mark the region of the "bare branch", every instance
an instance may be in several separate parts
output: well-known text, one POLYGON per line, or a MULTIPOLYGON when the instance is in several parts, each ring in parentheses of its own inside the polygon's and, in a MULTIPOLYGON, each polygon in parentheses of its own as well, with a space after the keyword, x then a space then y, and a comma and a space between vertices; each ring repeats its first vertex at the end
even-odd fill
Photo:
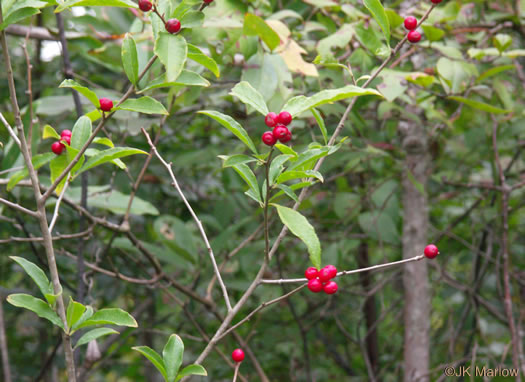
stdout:
POLYGON ((19 148, 21 147, 21 143, 19 139, 13 129, 6 120, 1 112, 0 113, 0 120, 6 128, 7 129, 9 134, 11 137, 15 142, 19 148))
POLYGON ((232 308, 226 287, 223 281, 216 262, 215 256, 212 249, 202 224, 184 195, 177 181, 172 169, 171 164, 167 163, 159 154, 148 133, 143 128, 142 131, 155 155, 168 171, 172 180, 172 185, 177 191, 197 225, 207 249, 212 263, 217 280, 221 288, 228 312, 232 312, 232 308))
POLYGON ((25 208, 18 204, 14 203, 2 198, 0 198, 0 203, 4 204, 13 209, 18 210, 18 211, 36 218, 40 217, 39 216, 38 212, 33 211, 25 208))

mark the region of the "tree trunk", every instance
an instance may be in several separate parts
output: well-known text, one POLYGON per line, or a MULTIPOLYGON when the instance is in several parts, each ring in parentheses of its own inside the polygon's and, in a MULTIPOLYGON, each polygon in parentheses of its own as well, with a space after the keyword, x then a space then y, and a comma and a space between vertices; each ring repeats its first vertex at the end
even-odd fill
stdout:
MULTIPOLYGON (((426 195, 423 190, 427 182, 430 159, 427 150, 427 145, 425 133, 422 127, 415 123, 407 123, 401 122, 400 128, 404 134, 403 147, 406 153, 402 180, 404 217, 403 230, 403 259, 411 258, 422 254, 427 241, 428 211, 428 203, 426 195)), ((404 382, 429 382, 429 329, 430 311, 427 266, 425 261, 407 263, 404 268, 403 279, 405 298, 404 323, 405 332, 404 355, 404 382)))

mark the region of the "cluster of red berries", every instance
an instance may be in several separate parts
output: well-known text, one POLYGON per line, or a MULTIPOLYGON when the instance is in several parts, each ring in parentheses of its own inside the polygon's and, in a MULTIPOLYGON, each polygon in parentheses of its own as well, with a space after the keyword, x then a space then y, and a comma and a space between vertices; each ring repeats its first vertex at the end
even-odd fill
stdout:
POLYGON ((292 116, 288 111, 283 111, 278 114, 272 112, 268 113, 265 118, 265 123, 268 127, 273 128, 273 131, 267 131, 263 133, 262 137, 262 141, 268 146, 272 146, 278 141, 282 143, 286 143, 292 139, 292 134, 287 127, 293 120, 292 116))
POLYGON ((232 357, 233 361, 238 363, 243 361, 245 357, 244 351, 242 349, 238 348, 232 352, 232 357))
POLYGON ((438 256, 439 252, 439 251, 436 245, 432 244, 430 244, 426 246, 424 250, 424 254, 427 258, 432 259, 433 259, 438 256))
POLYGON ((313 292, 316 293, 323 291, 327 294, 333 294, 337 292, 338 286, 336 282, 330 280, 337 275, 337 270, 335 266, 331 265, 328 265, 318 271, 315 267, 308 267, 305 272, 305 276, 308 280, 308 289, 313 292))
POLYGON ((71 140, 72 132, 69 130, 63 130, 61 133, 61 137, 59 141, 54 142, 51 146, 51 149, 53 153, 57 155, 61 155, 65 147, 64 143, 61 142, 63 141, 69 145, 71 144, 71 140))
POLYGON ((408 41, 412 43, 416 43, 420 41, 421 39, 421 35, 416 29, 418 25, 418 22, 416 18, 412 16, 407 16, 409 17, 405 18, 404 23, 405 28, 409 31, 407 37, 408 41))

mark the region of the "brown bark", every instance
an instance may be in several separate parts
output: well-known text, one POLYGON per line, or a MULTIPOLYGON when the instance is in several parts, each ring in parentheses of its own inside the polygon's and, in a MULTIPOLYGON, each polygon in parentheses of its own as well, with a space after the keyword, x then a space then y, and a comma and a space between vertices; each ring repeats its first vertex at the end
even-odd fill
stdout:
MULTIPOLYGON (((427 152, 427 145, 425 135, 422 127, 415 123, 402 123, 400 125, 404 134, 403 147, 406 153, 402 182, 403 190, 403 202, 404 216, 402 241, 403 247, 403 258, 407 259, 422 254, 427 241, 428 211, 428 203, 426 194, 418 190, 418 184, 424 187, 427 181, 430 158, 427 152)), ((403 279, 405 298, 404 323, 405 330, 404 341, 404 382, 428 382, 429 360, 429 322, 430 308, 427 266, 425 261, 412 262, 404 266, 403 279)))

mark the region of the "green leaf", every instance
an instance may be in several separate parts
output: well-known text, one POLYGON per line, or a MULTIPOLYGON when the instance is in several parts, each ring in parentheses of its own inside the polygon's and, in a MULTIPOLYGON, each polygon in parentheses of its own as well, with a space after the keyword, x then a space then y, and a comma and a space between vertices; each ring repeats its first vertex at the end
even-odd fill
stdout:
POLYGON ((154 51, 166 68, 166 76, 167 82, 174 82, 180 74, 187 59, 188 49, 186 41, 182 36, 161 32, 158 36, 154 47, 154 51))
POLYGON ((328 143, 328 136, 326 127, 323 119, 320 113, 314 108, 310 110, 317 122, 323 136, 324 141, 325 145, 328 143))
POLYGON ((86 307, 82 304, 78 302, 76 302, 70 297, 69 303, 67 309, 67 324, 70 331, 69 334, 72 334, 72 328, 78 321, 82 316, 86 310, 86 307))
POLYGON ((184 348, 183 342, 179 336, 173 333, 170 337, 163 350, 163 359, 166 371, 167 377, 167 382, 173 382, 175 379, 182 363, 184 348))
POLYGON ((223 160, 223 168, 231 167, 235 165, 246 163, 250 163, 255 161, 257 160, 252 157, 240 154, 235 154, 237 155, 227 156, 219 155, 219 158, 223 160))
POLYGON ((72 132, 71 143, 71 147, 79 151, 89 139, 92 134, 92 122, 87 116, 83 116, 78 119, 73 128, 72 132))
POLYGON ((77 320, 75 324, 74 323, 70 329, 70 330, 74 331, 78 329, 78 327, 84 323, 86 321, 93 316, 94 312, 92 307, 90 306, 86 306, 86 309, 79 319, 77 320))
POLYGON ((24 308, 36 313, 39 317, 44 318, 48 320, 54 324, 64 330, 63 324, 59 317, 45 301, 26 294, 12 294, 7 297, 7 302, 17 307, 24 308))
POLYGON ((96 108, 100 108, 100 104, 98 96, 92 91, 86 87, 83 86, 79 84, 75 81, 70 79, 65 79, 59 86, 59 88, 72 88, 81 94, 89 100, 96 108))
POLYGON ((374 18, 381 28, 388 44, 390 43, 390 23, 383 6, 379 0, 363 0, 364 5, 366 6, 373 16, 374 18))
POLYGON ((259 36, 272 52, 280 43, 280 39, 278 34, 261 18, 253 14, 247 13, 244 19, 243 33, 248 36, 259 36))
POLYGON ((207 376, 207 372, 204 367, 198 364, 193 364, 184 368, 178 375, 175 381, 178 381, 183 378, 187 376, 192 375, 207 376))
POLYGON ((277 210, 282 223, 287 226, 290 231, 304 242, 307 246, 311 261, 314 266, 319 269, 321 268, 321 245, 313 227, 303 215, 293 209, 275 204, 272 204, 277 210))
POLYGON ((489 104, 484 103, 470 99, 458 96, 449 96, 448 99, 455 100, 455 101, 463 103, 473 108, 491 113, 499 114, 503 114, 512 112, 512 110, 507 110, 496 107, 489 104))
POLYGON ((266 116, 269 112, 268 108, 264 99, 262 95, 246 81, 242 81, 235 86, 231 91, 230 94, 240 99, 244 103, 252 107, 264 116, 266 116))
POLYGON ((322 182, 324 182, 324 180, 322 174, 317 171, 311 170, 308 170, 304 171, 287 171, 280 175, 277 179, 277 183, 283 183, 291 180, 298 179, 304 179, 315 178, 322 182))
POLYGON ((119 332, 113 329, 109 328, 97 328, 87 332, 83 335, 81 336, 77 342, 74 347, 74 349, 78 348, 78 347, 88 343, 91 341, 101 337, 104 336, 112 334, 119 334, 119 332))
POLYGON ((300 154, 294 162, 288 167, 288 171, 295 170, 304 170, 302 169, 309 170, 305 167, 307 167, 315 162, 320 158, 329 155, 329 149, 325 147, 326 148, 320 148, 310 149, 300 154))
POLYGON ((204 18, 204 13, 199 11, 189 11, 184 14, 180 20, 182 29, 183 28, 194 28, 199 27, 203 24, 204 18))
POLYGON ((479 83, 486 79, 508 70, 514 70, 517 68, 513 65, 505 65, 501 66, 497 66, 490 69, 481 74, 477 79, 476 82, 479 83))
POLYGON ((262 202, 259 186, 256 178, 253 172, 250 167, 245 164, 238 164, 232 166, 235 171, 239 174, 249 187, 252 191, 252 195, 255 196, 257 201, 262 202))
POLYGON ((138 149, 123 147, 115 147, 107 150, 101 151, 96 155, 92 156, 76 174, 76 176, 81 173, 99 165, 109 162, 115 159, 137 154, 142 154, 147 155, 146 152, 138 149))
POLYGON ((98 137, 93 140, 94 145, 95 144, 99 144, 104 145, 108 147, 113 148, 114 146, 113 142, 108 138, 102 137, 103 138, 98 137))
MULTIPOLYGON (((283 184, 280 184, 276 186, 280 189, 288 196, 297 203, 301 203, 291 187, 288 186, 283 184)), ((275 195, 274 196, 274 197, 269 200, 271 200, 276 197, 279 193, 275 195)))
POLYGON ((298 157, 298 154, 290 147, 289 146, 278 143, 274 146, 276 148, 284 154, 288 154, 293 156, 294 157, 298 157))
POLYGON ((130 0, 69 0, 61 4, 56 8, 55 13, 57 13, 74 6, 104 6, 132 8, 138 8, 137 4, 130 0))
POLYGON ((43 295, 49 294, 53 294, 54 290, 51 284, 44 271, 35 264, 23 258, 14 256, 10 256, 10 258, 21 266, 27 274, 31 277, 38 287, 43 295))
POLYGON ((128 32, 122 42, 121 55, 124 70, 128 78, 132 84, 136 85, 138 81, 139 75, 139 67, 137 51, 135 40, 131 34, 128 32))
POLYGON ((163 105, 158 101, 148 96, 146 96, 136 99, 129 99, 120 104, 117 110, 124 110, 133 111, 146 114, 154 114, 169 115, 169 114, 163 105))
POLYGON ((498 50, 500 53, 506 50, 512 43, 512 38, 510 35, 504 34, 497 34, 497 35, 493 37, 493 41, 494 45, 498 50))
POLYGON ((429 25, 423 25, 420 27, 422 27, 425 37, 428 41, 437 41, 441 39, 445 35, 445 31, 443 29, 434 27, 429 25))
POLYGON ((269 173, 269 180, 270 186, 272 186, 279 175, 280 175, 284 168, 284 163, 294 156, 287 154, 281 154, 273 159, 270 166, 269 173))
MULTIPOLYGON (((50 165, 50 175, 51 183, 54 183, 56 179, 60 176, 67 167, 69 163, 68 159, 66 155, 60 155, 51 160, 50 165)), ((67 181, 67 176, 62 179, 62 180, 56 188, 54 192, 58 195, 60 195, 65 185, 66 179, 67 181)))
POLYGON ((81 324, 77 326, 78 329, 89 326, 110 324, 114 325, 132 327, 137 327, 138 325, 135 319, 127 312, 119 308, 109 308, 105 309, 102 309, 96 312, 88 319, 81 324))
POLYGON ((377 91, 373 89, 366 89, 352 85, 342 87, 344 88, 324 90, 310 97, 298 96, 292 98, 283 106, 282 110, 286 110, 295 116, 307 110, 324 104, 331 103, 344 99, 356 96, 373 95, 382 97, 382 95, 377 91))
POLYGON ((206 115, 214 119, 220 123, 241 140, 250 150, 256 154, 258 154, 257 150, 251 139, 246 131, 241 125, 228 115, 223 114, 219 112, 208 110, 200 111, 198 113, 206 115))
MULTIPOLYGON (((57 156, 51 152, 35 155, 32 159, 32 163, 36 171, 44 165, 50 162, 50 161, 57 156)), ((11 191, 20 181, 29 176, 28 168, 24 168, 26 169, 17 172, 12 175, 8 183, 7 187, 7 191, 11 191)))
POLYGON ((39 9, 49 5, 47 2, 32 0, 23 0, 13 1, 9 2, 4 0, 2 2, 3 18, 3 22, 0 26, 0 31, 4 29, 9 25, 16 23, 24 19, 40 13, 39 9))
POLYGON ((167 382, 168 378, 165 367, 164 362, 160 355, 152 349, 146 346, 137 346, 131 348, 137 351, 147 358, 159 371, 162 375, 167 382))
POLYGON ((157 78, 148 83, 145 88, 137 92, 140 94, 152 89, 176 86, 195 86, 206 87, 210 86, 210 82, 198 74, 189 70, 183 69, 181 73, 177 79, 172 82, 168 82, 166 74, 163 74, 157 78))
POLYGON ((43 131, 43 139, 52 138, 59 140, 61 139, 61 137, 52 126, 48 125, 45 125, 43 131))
POLYGON ((207 56, 197 47, 191 44, 187 44, 188 48, 188 58, 198 63, 203 66, 209 70, 218 78, 220 77, 220 71, 216 61, 211 58, 207 56))

